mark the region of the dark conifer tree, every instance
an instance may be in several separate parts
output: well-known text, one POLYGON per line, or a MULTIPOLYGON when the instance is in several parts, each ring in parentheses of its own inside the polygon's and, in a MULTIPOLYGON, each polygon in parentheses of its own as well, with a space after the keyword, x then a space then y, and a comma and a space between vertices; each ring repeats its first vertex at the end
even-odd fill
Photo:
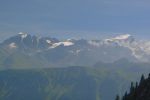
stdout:
POLYGON ((122 100, 126 100, 128 95, 126 90, 124 97, 123 95, 122 100))
POLYGON ((117 95, 115 100, 120 100, 120 99, 119 95, 117 95))
POLYGON ((140 79, 140 84, 142 84, 144 82, 145 78, 143 74, 142 73, 141 81, 140 79))
POLYGON ((134 86, 133 82, 131 82, 130 93, 134 91, 134 86))
POLYGON ((150 73, 148 77, 146 80, 143 74, 141 77, 141 79, 139 85, 137 81, 135 84, 135 87, 134 84, 133 82, 131 82, 131 85, 129 93, 126 92, 125 95, 119 100, 150 100, 150 73))
POLYGON ((135 90, 136 89, 138 88, 138 82, 136 82, 135 90))

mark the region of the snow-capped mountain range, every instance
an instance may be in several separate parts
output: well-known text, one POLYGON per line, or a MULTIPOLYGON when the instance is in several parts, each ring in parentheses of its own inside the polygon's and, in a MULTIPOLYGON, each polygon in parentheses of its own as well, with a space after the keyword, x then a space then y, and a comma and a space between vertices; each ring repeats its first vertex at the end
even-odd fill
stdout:
POLYGON ((18 55, 17 53, 25 55, 29 57, 30 58, 45 62, 46 60, 46 65, 55 66, 64 66, 83 65, 90 66, 100 61, 105 62, 112 62, 116 61, 120 59, 128 59, 129 61, 140 62, 148 62, 150 59, 150 41, 144 41, 135 39, 132 35, 128 34, 125 34, 121 35, 111 38, 107 39, 95 40, 89 40, 81 39, 77 40, 73 39, 69 39, 61 41, 55 38, 47 37, 40 37, 21 32, 20 33, 2 42, 0 46, 1 51, 7 51, 7 57, 3 60, 7 62, 7 59, 17 54, 18 55))

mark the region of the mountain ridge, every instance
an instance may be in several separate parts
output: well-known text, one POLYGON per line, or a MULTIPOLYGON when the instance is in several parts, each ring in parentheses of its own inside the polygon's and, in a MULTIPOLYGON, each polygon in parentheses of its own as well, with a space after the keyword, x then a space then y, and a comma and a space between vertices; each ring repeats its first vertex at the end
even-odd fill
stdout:
MULTIPOLYGON (((38 64, 42 66, 57 66, 55 67, 62 66, 75 66, 73 65, 82 66, 92 66, 98 62, 100 61, 108 63, 114 62, 120 59, 124 58, 130 60, 128 61, 137 62, 148 62, 150 59, 150 42, 137 40, 131 35, 127 34, 120 35, 112 38, 106 39, 94 40, 78 39, 73 39, 59 40, 55 38, 47 37, 40 37, 21 32, 20 33, 7 39, 3 41, 0 45, 1 52, 6 52, 8 53, 4 62, 1 62, 4 67, 6 65, 3 63, 8 61, 6 60, 13 56, 13 59, 15 59, 19 61, 18 56, 20 56, 20 57, 24 55, 28 58, 30 58, 35 61, 35 64, 37 62, 36 66, 38 64), (43 62, 43 64, 39 64, 39 62, 43 62)), ((22 59, 25 60, 21 63, 25 62, 29 59, 22 59)), ((15 64, 15 62, 14 61, 10 61, 10 62, 15 64)))

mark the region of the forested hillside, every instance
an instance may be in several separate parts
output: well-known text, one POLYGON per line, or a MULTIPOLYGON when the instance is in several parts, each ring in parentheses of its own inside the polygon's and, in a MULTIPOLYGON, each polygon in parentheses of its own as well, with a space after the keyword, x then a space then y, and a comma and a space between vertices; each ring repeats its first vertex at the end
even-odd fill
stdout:
POLYGON ((129 93, 127 91, 125 94, 121 99, 117 94, 116 100, 150 100, 150 74, 149 74, 148 78, 145 79, 144 75, 143 74, 139 83, 138 82, 134 83, 132 81, 129 93))

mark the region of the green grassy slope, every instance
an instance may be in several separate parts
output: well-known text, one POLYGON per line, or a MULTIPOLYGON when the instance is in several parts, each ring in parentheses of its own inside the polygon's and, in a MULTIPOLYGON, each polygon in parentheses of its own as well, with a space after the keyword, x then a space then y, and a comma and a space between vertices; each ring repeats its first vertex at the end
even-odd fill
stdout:
POLYGON ((107 67, 103 68, 99 67, 90 68, 84 67, 70 67, 66 68, 60 68, 38 69, 25 69, 8 70, 0 71, 0 100, 111 100, 115 98, 115 95, 122 92, 123 93, 128 88, 128 84, 129 84, 131 80, 137 80, 138 74, 138 73, 129 72, 127 73, 118 68, 118 70, 116 71, 112 71, 111 68, 107 68, 107 67))

